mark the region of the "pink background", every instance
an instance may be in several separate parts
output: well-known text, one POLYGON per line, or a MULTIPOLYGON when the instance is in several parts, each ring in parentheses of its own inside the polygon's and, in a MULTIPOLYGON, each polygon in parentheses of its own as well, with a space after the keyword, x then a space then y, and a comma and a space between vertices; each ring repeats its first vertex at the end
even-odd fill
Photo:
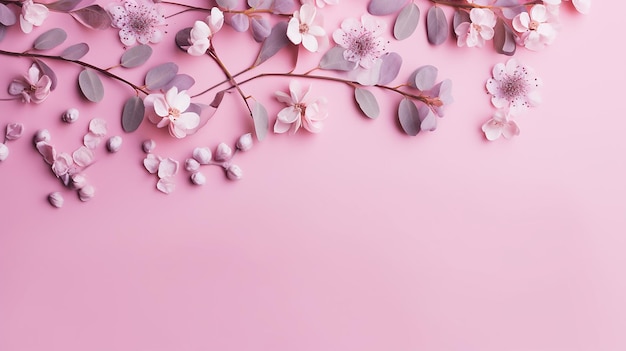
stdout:
MULTIPOLYGON (((76 86, 77 67, 50 61, 60 78, 59 86, 42 106, 2 101, 1 129, 9 122, 21 122, 28 128, 24 138, 8 143, 12 155, 0 165, 0 351, 220 350, 326 351, 330 350, 589 351, 626 350, 626 236, 626 147, 623 96, 626 73, 619 29, 626 6, 622 1, 596 1, 589 16, 577 14, 568 4, 562 11, 562 29, 555 43, 540 53, 520 49, 515 57, 534 68, 546 83, 541 90, 545 102, 518 119, 522 135, 510 141, 486 142, 479 128, 494 111, 483 88, 494 64, 507 60, 490 49, 457 48, 452 39, 441 47, 430 47, 425 40, 424 16, 429 3, 421 0, 422 18, 417 32, 404 42, 391 41, 390 50, 401 53, 405 61, 398 82, 423 63, 439 66, 440 78, 452 78, 455 101, 436 131, 413 138, 402 135, 395 123, 394 110, 399 97, 377 90, 383 114, 375 121, 360 116, 348 87, 314 80, 312 94, 328 97, 330 115, 321 134, 273 135, 235 159, 245 172, 242 182, 228 182, 217 168, 206 169, 207 185, 192 186, 185 171, 176 175, 177 190, 169 196, 155 190, 156 179, 142 168, 141 140, 155 138, 159 155, 184 160, 195 146, 214 146, 221 141, 231 143, 252 127, 236 94, 228 95, 217 114, 200 133, 178 141, 146 122, 135 134, 123 134, 119 122, 121 104, 133 91, 118 83, 105 80, 105 100, 97 105, 80 99, 76 86), (111 135, 120 134, 125 140, 121 151, 113 156, 99 147, 96 164, 86 172, 98 191, 94 200, 82 204, 71 191, 62 188, 29 141, 38 128, 48 128, 58 149, 70 152, 79 146, 90 118, 106 118, 111 135), (73 125, 63 124, 58 116, 69 107, 79 107, 82 117, 73 125), (66 199, 64 208, 54 210, 46 201, 47 193, 60 190, 66 199)), ((198 80, 194 93, 223 77, 207 58, 188 57, 172 45, 174 33, 204 15, 191 13, 168 20, 168 32, 145 67, 113 71, 139 82, 149 67, 172 59, 198 80)), ((46 29, 61 25, 70 33, 67 45, 86 40, 93 48, 84 60, 106 67, 116 63, 123 50, 113 29, 102 32, 84 30, 67 16, 55 13, 44 23, 46 29)), ((217 37, 216 47, 234 73, 251 62, 257 46, 248 36, 226 29, 217 37)), ((267 106, 273 116, 280 108, 271 95, 287 87, 286 79, 269 79, 245 85, 245 90, 267 106)), ((333 31, 344 17, 365 14, 366 1, 343 0, 340 6, 323 9, 326 31, 333 31)), ((29 60, 1 57, 0 82, 3 86, 30 66, 29 60)), ((23 52, 43 27, 27 36, 14 27, 0 47, 23 52)), ((320 55, 301 56, 296 72, 303 72, 316 65, 320 55)), ((284 58, 274 58, 262 69, 288 71, 284 58)), ((210 95, 197 102, 209 103, 210 95)))

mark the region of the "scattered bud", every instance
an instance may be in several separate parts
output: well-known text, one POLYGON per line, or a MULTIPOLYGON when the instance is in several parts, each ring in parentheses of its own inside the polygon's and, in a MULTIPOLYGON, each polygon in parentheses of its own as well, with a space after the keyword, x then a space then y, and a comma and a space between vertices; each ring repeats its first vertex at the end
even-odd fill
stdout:
POLYGON ((84 188, 87 184, 87 178, 81 173, 77 173, 71 176, 71 183, 72 187, 76 189, 80 189, 84 188))
POLYGON ((0 162, 4 161, 9 155, 9 149, 6 144, 2 143, 0 143, 0 162))
POLYGON ((39 142, 44 142, 48 143, 51 139, 51 136, 48 130, 46 129, 42 129, 37 131, 33 139, 34 143, 36 144, 39 142))
POLYGON ((224 143, 220 143, 217 147, 216 151, 215 156, 216 161, 227 161, 232 158, 232 154, 233 154, 232 150, 228 145, 224 143))
POLYGON ((113 136, 107 140, 106 145, 107 150, 112 153, 118 152, 122 144, 122 137, 120 136, 113 136))
POLYGON ((80 189, 79 188, 78 195, 80 200, 84 202, 91 200, 94 197, 95 193, 95 188, 91 185, 85 185, 85 186, 80 189))
POLYGON ((212 154, 211 150, 207 147, 197 147, 193 150, 192 155, 192 157, 202 165, 205 165, 210 163, 212 158, 212 154))
POLYGON ((145 153, 149 153, 153 151, 156 146, 156 142, 154 140, 150 139, 151 140, 145 140, 142 144, 142 148, 145 153))
POLYGON ((190 172, 195 172, 200 168, 200 164, 197 160, 192 158, 188 158, 185 162, 185 169, 190 172))
POLYGON ((240 167, 236 165, 231 165, 227 168, 226 172, 228 179, 233 180, 239 180, 243 177, 243 173, 240 167))
POLYGON ((5 138, 10 141, 19 139, 22 135, 24 130, 24 128, 23 124, 19 123, 11 123, 6 126, 6 129, 5 138))
POLYGON ((68 123, 73 123, 78 119, 79 115, 79 111, 75 108, 70 108, 62 114, 61 118, 63 122, 68 123))
POLYGON ((253 145, 253 140, 251 132, 246 134, 242 135, 239 139, 236 144, 237 149, 238 149, 242 151, 247 151, 251 149, 253 145))
POLYGON ((64 203, 64 199, 60 192, 54 192, 48 195, 48 200, 49 202, 53 207, 60 208, 62 207, 64 203))
POLYGON ((191 174, 191 180, 193 184, 198 185, 204 185, 206 182, 206 178, 202 173, 198 172, 191 174))

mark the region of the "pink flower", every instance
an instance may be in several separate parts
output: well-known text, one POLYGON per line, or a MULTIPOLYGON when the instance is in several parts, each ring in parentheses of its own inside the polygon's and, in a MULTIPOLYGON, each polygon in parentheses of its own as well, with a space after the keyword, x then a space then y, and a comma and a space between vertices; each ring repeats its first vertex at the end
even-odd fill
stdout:
POLYGON ((379 37, 385 29, 384 23, 376 20, 372 16, 363 15, 360 22, 357 19, 349 18, 343 21, 340 28, 333 33, 333 39, 338 45, 346 49, 344 53, 344 58, 349 61, 358 63, 364 68, 368 69, 381 55, 385 53, 387 43, 384 39, 379 37))
POLYGON ((165 95, 160 93, 148 95, 144 100, 144 104, 147 110, 149 120, 160 128, 168 126, 170 134, 177 138, 183 138, 199 126, 200 118, 198 114, 194 112, 184 112, 189 108, 191 99, 185 91, 178 92, 178 87, 172 87, 167 91, 165 95))
POLYGON ((325 103, 325 99, 313 99, 309 98, 310 87, 303 92, 300 83, 296 80, 292 80, 289 85, 289 94, 279 91, 275 93, 277 99, 282 102, 288 105, 279 112, 274 128, 274 133, 283 133, 290 130, 293 135, 301 126, 310 132, 320 132, 322 127, 321 121, 327 117, 327 112, 321 109, 321 105, 325 103))
POLYGON ((190 43, 192 44, 187 51, 190 55, 196 56, 200 56, 204 55, 211 45, 210 41, 214 34, 222 28, 224 21, 224 17, 222 11, 216 7, 211 8, 211 15, 208 16, 205 21, 196 21, 190 32, 190 43))
POLYGON ((45 5, 41 4, 36 4, 31 0, 24 0, 22 4, 22 11, 20 15, 20 27, 24 33, 30 33, 34 26, 41 26, 43 22, 47 17, 49 13, 49 9, 45 5))
POLYGON ((484 132, 487 139, 491 141, 498 139, 500 136, 504 136, 504 138, 509 139, 515 136, 519 135, 520 131, 518 125, 514 121, 509 118, 510 116, 503 110, 499 110, 494 114, 493 118, 484 123, 482 127, 482 131, 484 132))
POLYGON ((529 107, 538 105, 542 100, 537 89, 542 83, 540 79, 536 76, 531 68, 523 65, 514 59, 509 59, 506 65, 502 63, 496 64, 493 69, 493 78, 489 79, 486 84, 486 88, 492 96, 492 104, 497 108, 510 108, 514 114, 529 107))
POLYGON ((28 71, 28 75, 26 75, 21 79, 16 79, 9 85, 9 94, 16 96, 22 95, 22 101, 27 103, 32 102, 38 104, 44 101, 50 93, 52 81, 47 75, 40 75, 40 71, 36 64, 32 64, 28 71))
POLYGON ((158 27, 165 25, 165 16, 161 14, 160 7, 149 0, 138 0, 142 3, 139 3, 135 0, 125 0, 121 3, 114 3, 110 5, 108 10, 111 15, 113 26, 120 29, 119 36, 122 43, 127 46, 134 45, 138 42, 141 44, 156 43, 162 39, 163 33, 158 27))
POLYGON ((522 34, 520 40, 526 48, 535 51, 540 50, 554 41, 557 33, 552 24, 548 22, 548 11, 545 5, 535 5, 530 9, 530 14, 527 12, 523 12, 519 14, 513 19, 512 24, 515 30, 522 34))
POLYGON ((471 23, 467 22, 463 22, 454 29, 458 37, 457 43, 459 47, 467 46, 468 47, 482 47, 486 40, 491 40, 494 35, 494 27, 496 23, 496 16, 490 9, 474 8, 470 12, 470 17, 471 23))
POLYGON ((301 6, 300 11, 295 11, 288 24, 287 35, 291 42, 297 45, 302 44, 309 52, 316 52, 319 46, 317 37, 321 37, 326 34, 325 30, 321 27, 313 24, 316 14, 316 9, 313 5, 307 4, 301 6))
MULTIPOLYGON (((572 3, 578 12, 585 14, 587 14, 590 10, 591 4, 591 0, 572 0, 572 3)), ((562 2, 562 0, 549 0, 544 0, 544 2, 548 7, 556 10, 562 2)), ((564 1, 569 1, 567 0, 563 0, 564 1)))

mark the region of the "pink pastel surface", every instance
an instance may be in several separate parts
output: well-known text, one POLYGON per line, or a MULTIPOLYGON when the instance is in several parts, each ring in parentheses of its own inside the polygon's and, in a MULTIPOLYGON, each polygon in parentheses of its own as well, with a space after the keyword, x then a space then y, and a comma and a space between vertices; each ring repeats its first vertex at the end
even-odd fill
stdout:
MULTIPOLYGON (((330 115, 321 134, 272 135, 235 159, 245 172, 243 181, 229 182, 218 168, 206 169, 207 185, 193 186, 184 170, 176 176, 177 189, 168 196, 155 190, 156 178, 142 167, 141 141, 152 137, 157 143, 156 154, 184 161, 194 147, 231 143, 252 128, 239 96, 230 93, 214 118, 198 134, 177 141, 145 120, 136 133, 124 134, 119 123, 120 108, 132 89, 105 79, 105 100, 97 105, 81 99, 75 83, 79 67, 52 61, 60 85, 41 106, 1 101, 0 127, 19 121, 27 128, 24 138, 9 143, 11 154, 0 166, 0 351, 169 351, 173 350, 292 351, 626 351, 626 122, 623 108, 625 69, 619 28, 626 6, 622 1, 595 1, 588 16, 573 11, 569 2, 562 10, 561 30, 554 44, 540 53, 520 49, 516 57, 543 77, 543 103, 518 119, 522 134, 512 140, 486 141, 479 128, 494 113, 484 86, 494 64, 508 59, 488 49, 458 48, 452 39, 438 48, 427 44, 423 22, 429 2, 419 0, 422 16, 417 32, 404 42, 391 41, 390 48, 405 59, 399 81, 420 65, 436 64, 441 78, 452 78, 454 101, 436 131, 412 138, 403 135, 394 121, 398 96, 377 90, 382 112, 376 121, 361 116, 348 86, 313 80, 312 95, 328 97, 330 115), (31 137, 37 129, 48 128, 58 149, 70 152, 80 145, 91 117, 107 119, 110 135, 122 135, 124 142, 118 154, 108 154, 102 145, 96 150, 96 162, 86 173, 97 190, 94 200, 82 204, 72 191, 64 189, 32 146, 31 137), (71 126, 59 121, 62 111, 77 106, 82 116, 71 126), (66 201, 62 209, 53 209, 45 199, 51 191, 61 191, 66 201)), ((62 26, 69 32, 68 43, 88 42, 93 49, 83 60, 105 67, 115 65, 124 49, 113 28, 102 32, 83 29, 66 15, 55 13, 29 36, 11 27, 0 48, 23 52, 44 29, 62 26)), ((174 33, 204 16, 198 12, 168 19, 168 31, 145 68, 113 70, 139 83, 148 67, 173 59, 198 81, 191 92, 196 93, 224 77, 207 57, 190 57, 173 46, 174 33)), ((234 73, 250 64, 258 48, 247 34, 238 34, 225 27, 216 39, 216 47, 234 73)), ((265 78, 245 85, 246 92, 265 104, 273 117, 281 109, 272 92, 287 89, 287 78, 265 78)), ((330 33, 345 18, 365 14, 367 1, 342 0, 339 6, 323 8, 325 27, 330 33)), ((30 60, 0 56, 0 86, 5 86, 30 66, 30 60)), ((296 73, 315 67, 320 56, 303 52, 296 73)), ((290 69, 289 58, 275 57, 264 69, 285 72, 290 69)), ((205 95, 198 102, 209 103, 213 97, 205 95)), ((393 16, 382 17, 391 26, 393 16)))

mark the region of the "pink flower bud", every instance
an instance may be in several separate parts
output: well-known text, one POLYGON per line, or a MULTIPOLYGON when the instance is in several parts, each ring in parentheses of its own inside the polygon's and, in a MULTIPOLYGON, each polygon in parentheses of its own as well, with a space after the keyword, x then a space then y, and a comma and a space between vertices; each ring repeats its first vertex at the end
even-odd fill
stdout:
POLYGON ((78 191, 78 195, 80 200, 84 202, 91 200, 94 196, 95 194, 95 188, 91 185, 86 185, 78 191))
POLYGON ((228 145, 224 143, 219 143, 216 150, 215 157, 216 161, 220 162, 227 161, 231 159, 233 154, 232 150, 228 145))
POLYGON ((156 142, 154 140, 150 139, 151 140, 145 140, 142 144, 142 148, 145 153, 149 153, 153 151, 156 146, 156 142))
POLYGON ((233 180, 239 180, 243 177, 243 173, 240 167, 236 165, 231 165, 227 168, 226 173, 228 179, 233 180))
POLYGON ((240 137, 236 144, 237 149, 238 149, 242 151, 247 151, 251 149, 253 145, 253 141, 252 134, 250 133, 246 133, 240 137))
POLYGON ((36 144, 39 142, 44 142, 48 143, 51 139, 51 137, 50 132, 46 129, 42 129, 37 131, 33 139, 34 143, 36 144))
POLYGON ((197 160, 192 158, 188 158, 185 162, 185 169, 190 172, 195 172, 200 168, 200 164, 197 160))
POLYGON ((212 154, 211 150, 207 147, 197 147, 193 150, 192 155, 193 159, 195 159, 199 164, 204 165, 210 163, 212 158, 212 154))
POLYGON ((206 182, 206 178, 202 173, 198 172, 191 174, 191 181, 196 185, 204 185, 206 182))
POLYGON ((79 111, 75 108, 70 108, 62 114, 61 118, 63 122, 69 123, 73 123, 78 119, 79 115, 79 111))
POLYGON ((8 156, 9 154, 9 150, 5 143, 0 143, 0 162, 4 161, 8 156))

